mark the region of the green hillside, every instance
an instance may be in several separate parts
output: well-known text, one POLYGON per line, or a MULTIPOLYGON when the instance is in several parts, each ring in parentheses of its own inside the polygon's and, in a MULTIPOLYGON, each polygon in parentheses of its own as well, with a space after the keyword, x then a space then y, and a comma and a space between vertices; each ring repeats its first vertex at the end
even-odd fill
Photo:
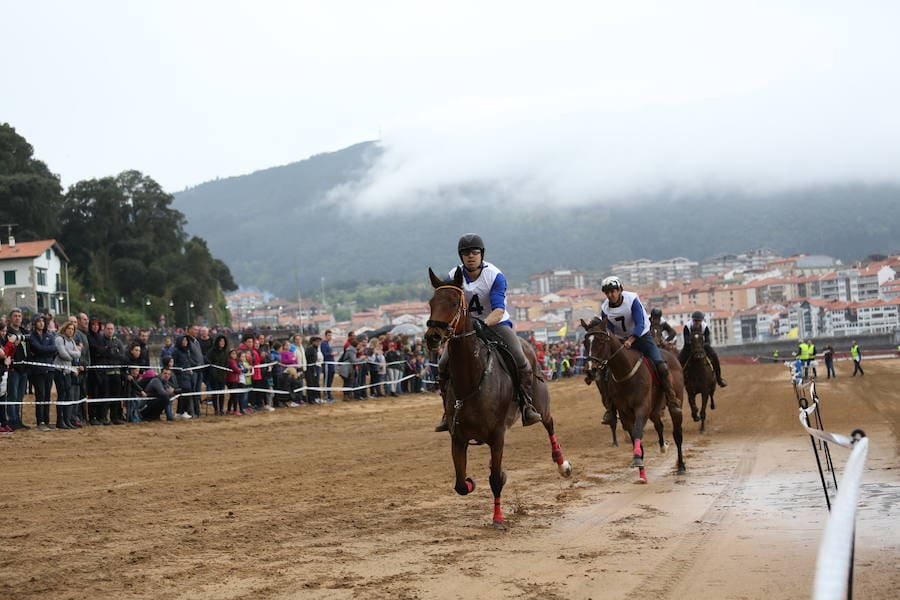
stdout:
MULTIPOLYGON (((204 183, 175 195, 175 206, 188 217, 187 231, 206 239, 213 254, 225 260, 238 282, 293 298, 298 287, 306 292, 318 290, 323 276, 330 286, 348 282, 424 280, 428 265, 440 272, 453 266, 456 238, 467 230, 482 233, 488 245, 487 256, 515 278, 544 270, 563 267, 595 271, 617 261, 643 257, 655 259, 681 255, 698 261, 723 252, 738 252, 765 246, 785 254, 802 252, 828 254, 849 262, 875 252, 900 251, 900 187, 855 184, 805 189, 762 196, 724 191, 689 196, 669 195, 629 199, 612 208, 605 204, 579 208, 556 208, 551 201, 539 208, 517 207, 514 198, 497 199, 495 193, 483 192, 496 207, 474 210, 469 206, 411 206, 378 216, 362 215, 327 201, 328 190, 361 177, 380 152, 376 143, 366 142, 332 153, 246 175, 204 183)), ((478 196, 478 190, 466 189, 466 196, 478 196)))

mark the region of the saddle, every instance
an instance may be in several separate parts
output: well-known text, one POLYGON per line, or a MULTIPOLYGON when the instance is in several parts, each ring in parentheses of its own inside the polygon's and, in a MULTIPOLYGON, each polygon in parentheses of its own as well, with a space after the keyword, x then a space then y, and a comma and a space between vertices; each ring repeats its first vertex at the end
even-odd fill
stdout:
POLYGON ((476 336, 481 340, 490 348, 496 348, 505 369, 512 379, 514 389, 519 390, 520 384, 518 370, 513 354, 503 339, 480 319, 473 319, 473 326, 476 336))

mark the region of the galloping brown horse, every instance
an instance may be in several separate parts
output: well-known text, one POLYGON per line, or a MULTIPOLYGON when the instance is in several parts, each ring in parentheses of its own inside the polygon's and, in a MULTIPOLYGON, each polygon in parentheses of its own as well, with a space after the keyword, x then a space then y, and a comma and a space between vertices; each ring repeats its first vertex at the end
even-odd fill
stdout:
MULTIPOLYGON (((608 378, 605 386, 622 421, 623 428, 629 432, 633 445, 633 458, 630 466, 639 468, 639 476, 643 483, 647 481, 643 459, 644 453, 642 442, 644 427, 648 419, 652 421, 657 432, 661 451, 666 452, 662 414, 666 399, 662 386, 655 382, 650 370, 655 367, 645 362, 641 353, 624 347, 617 337, 607 331, 606 320, 596 319, 589 324, 581 319, 581 324, 587 333, 584 340, 586 365, 594 378, 608 378)), ((676 357, 669 352, 661 351, 669 367, 676 393, 676 404, 667 406, 673 425, 673 435, 677 449, 677 472, 681 474, 686 472, 682 448, 682 399, 683 382, 681 368, 676 357)))
POLYGON ((711 411, 715 409, 714 395, 716 388, 716 381, 715 374, 704 347, 704 338, 701 332, 692 332, 690 339, 690 352, 683 368, 684 372, 685 386, 693 420, 701 422, 700 429, 701 433, 705 432, 706 409, 708 400, 711 411), (699 415, 695 399, 697 394, 701 394, 702 404, 699 415))
MULTIPOLYGON (((488 444, 491 450, 490 483, 494 498, 493 526, 503 528, 503 515, 501 507, 501 492, 507 477, 501 467, 506 432, 516 419, 518 408, 513 380, 496 344, 481 338, 483 323, 470 318, 463 289, 463 274, 458 268, 452 280, 441 281, 429 267, 429 275, 435 291, 429 303, 431 312, 425 337, 429 349, 435 350, 446 341, 448 383, 443 404, 449 418, 452 454, 456 477, 454 490, 461 495, 467 495, 475 489, 475 481, 467 476, 467 451, 470 441, 488 444)), ((536 377, 533 383, 533 405, 540 414, 551 444, 551 456, 564 478, 571 475, 572 467, 565 458, 554 433, 554 424, 549 408, 549 393, 544 382, 536 377)), ((539 373, 534 351, 526 341, 520 341, 534 373, 539 373)))

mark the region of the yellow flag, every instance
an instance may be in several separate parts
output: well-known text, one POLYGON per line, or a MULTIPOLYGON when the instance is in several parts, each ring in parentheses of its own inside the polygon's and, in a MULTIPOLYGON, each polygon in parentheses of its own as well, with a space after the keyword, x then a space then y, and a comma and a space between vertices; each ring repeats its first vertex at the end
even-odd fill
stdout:
POLYGON ((565 324, 558 330, 557 335, 562 338, 566 336, 567 332, 567 324, 565 324))
POLYGON ((797 327, 793 327, 786 335, 787 338, 798 338, 799 336, 799 328, 797 327))

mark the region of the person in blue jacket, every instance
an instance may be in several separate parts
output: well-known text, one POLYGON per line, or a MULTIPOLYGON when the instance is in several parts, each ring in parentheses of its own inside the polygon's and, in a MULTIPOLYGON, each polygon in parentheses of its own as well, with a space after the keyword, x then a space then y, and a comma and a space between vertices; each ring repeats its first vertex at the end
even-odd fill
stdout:
MULTIPOLYGON (((678 405, 668 366, 653 338, 650 328, 650 319, 637 293, 624 290, 620 279, 615 276, 608 276, 601 283, 601 289, 606 297, 601 306, 601 319, 607 319, 607 331, 623 339, 623 345, 627 348, 634 348, 648 358, 655 366, 669 405, 674 406, 678 405)), ((612 423, 613 413, 608 409, 603 418, 603 424, 612 423)))

